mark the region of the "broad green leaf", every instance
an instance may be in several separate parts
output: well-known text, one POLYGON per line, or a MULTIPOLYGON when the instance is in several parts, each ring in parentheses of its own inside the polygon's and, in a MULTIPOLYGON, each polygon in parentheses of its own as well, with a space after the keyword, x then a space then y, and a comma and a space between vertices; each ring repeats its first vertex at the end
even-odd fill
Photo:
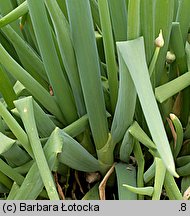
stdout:
MULTIPOLYGON (((30 92, 26 89, 24 85, 18 81, 16 81, 13 87, 14 90, 16 94, 17 98, 25 96, 30 96, 30 92)), ((12 110, 14 110, 13 108, 12 110)))
POLYGON ((24 177, 17 172, 10 166, 0 158, 0 171, 8 177, 14 181, 19 185, 21 185, 24 179, 24 177))
POLYGON ((154 142, 163 161, 166 167, 169 171, 173 175, 177 177, 178 176, 176 172, 172 154, 166 134, 159 110, 153 92, 149 76, 149 74, 145 58, 144 41, 142 37, 133 40, 125 42, 117 42, 118 51, 122 57, 128 69, 135 86, 141 105, 147 124, 154 142))
POLYGON ((152 196, 152 200, 160 200, 160 198, 162 191, 165 177, 166 171, 166 169, 161 159, 156 157, 155 158, 155 173, 154 186, 154 190, 152 196))
POLYGON ((136 121, 134 121, 134 122, 129 128, 129 130, 128 128, 130 134, 139 141, 147 147, 153 150, 156 150, 156 146, 155 145, 152 141, 148 136, 142 129, 136 121))
POLYGON ((84 101, 81 85, 78 71, 77 64, 73 47, 70 30, 68 22, 63 14, 56 1, 54 2, 50 0, 45 0, 45 2, 50 13, 50 15, 52 19, 56 34, 60 51, 67 75, 71 85, 71 87, 75 101, 77 108, 79 116, 86 114, 86 110, 85 106, 84 101))
POLYGON ((37 126, 38 132, 40 137, 49 137, 54 129, 56 128, 56 126, 53 122, 37 103, 33 100, 34 115, 36 123, 36 128, 37 126))
POLYGON ((120 149, 120 159, 122 162, 129 163, 130 157, 131 154, 134 146, 134 139, 129 132, 129 130, 127 130, 122 141, 120 149))
POLYGON ((180 0, 178 4, 179 4, 178 6, 178 10, 176 16, 176 22, 179 22, 180 23, 180 27, 181 31, 184 44, 185 46, 186 41, 189 28, 190 24, 190 22, 189 18, 188 13, 190 9, 190 2, 187 0, 180 0))
MULTIPOLYGON (((52 200, 59 200, 59 198, 51 172, 51 171, 49 166, 40 141, 39 138, 37 130, 34 116, 33 105, 32 97, 26 97, 28 98, 21 99, 16 101, 15 104, 20 114, 25 128, 29 139, 37 166, 41 177, 48 194, 49 198, 52 200)), ((61 152, 61 148, 60 146, 60 150, 61 152)))
POLYGON ((109 4, 111 18, 113 29, 115 41, 122 41, 127 40, 127 8, 127 4, 125 0, 116 0, 118 1, 112 0, 108 0, 108 4, 109 4))
POLYGON ((189 163, 190 161, 190 155, 186 155, 184 156, 178 157, 176 160, 176 166, 179 167, 183 166, 189 163))
POLYGON ((99 13, 98 4, 96 0, 90 0, 90 5, 92 13, 93 20, 94 24, 99 30, 100 32, 101 30, 100 16, 99 13))
POLYGON ((28 73, 45 88, 48 89, 48 83, 49 83, 45 70, 44 66, 39 56, 38 55, 30 45, 24 40, 8 25, 4 27, 0 30, 6 35, 7 38, 11 43, 15 49, 23 66, 28 73))
POLYGON ((132 166, 124 163, 119 163, 115 166, 117 178, 117 184, 118 190, 119 200, 137 200, 137 195, 133 192, 130 191, 123 186, 123 184, 126 184, 131 185, 135 187, 136 185, 136 171, 135 167, 132 166))
POLYGON ((25 132, 22 128, 10 113, 0 101, 0 114, 10 129, 18 140, 30 155, 31 157, 33 154, 31 148, 31 146, 29 144, 28 138, 26 133, 25 132))
POLYGON ((6 188, 11 189, 13 183, 10 178, 6 177, 8 176, 6 175, 0 171, 0 181, 6 188))
POLYGON ((20 166, 24 164, 30 160, 31 160, 31 158, 28 154, 28 153, 18 146, 18 144, 13 144, 8 150, 3 153, 2 154, 4 158, 5 158, 8 163, 9 164, 13 167, 18 166, 20 166))
POLYGON ((1 43, 3 46, 9 53, 13 58, 14 59, 18 62, 20 62, 19 58, 13 46, 8 40, 6 36, 5 36, 1 30, 0 31, 0 39, 1 43))
POLYGON ((185 191, 189 188, 190 182, 190 176, 185 176, 187 177, 183 177, 181 183, 181 192, 183 195, 185 191))
POLYGON ((166 174, 164 182, 164 187, 166 191, 166 193, 170 200, 181 200, 183 199, 178 187, 173 176, 168 172, 166 170, 166 174))
POLYGON ((145 43, 145 47, 147 64, 149 65, 152 57, 155 45, 154 46, 155 34, 155 5, 156 1, 150 0, 143 0, 145 1, 141 1, 140 8, 141 6, 141 21, 140 19, 141 25, 141 31, 144 38, 145 43))
POLYGON ((187 62, 188 71, 190 71, 190 44, 188 43, 186 43, 185 50, 186 54, 187 62))
POLYGON ((4 185, 0 183, 0 193, 3 194, 9 193, 9 189, 4 186, 4 185))
POLYGON ((106 62, 108 78, 109 90, 110 94, 111 106, 112 113, 114 113, 117 101, 118 93, 118 71, 115 54, 115 49, 113 36, 112 31, 111 21, 110 16, 108 4, 107 0, 99 0, 98 3, 100 15, 100 17, 102 32, 104 47, 106 62))
POLYGON ((66 3, 65 0, 57 0, 57 2, 59 6, 64 14, 64 15, 67 19, 68 21, 68 16, 66 7, 66 3))
POLYGON ((0 154, 1 154, 9 150, 13 145, 16 141, 12 139, 11 139, 3 134, 3 133, 0 132, 0 154))
MULTIPOLYGON (((135 87, 125 63, 119 51, 120 50, 117 50, 119 62, 119 86, 118 99, 114 116, 111 129, 111 132, 113 140, 113 145, 114 145, 120 141, 123 137, 126 131, 131 124, 132 123, 135 111, 136 99, 136 92, 135 87), (130 98, 130 100, 124 100, 124 98, 130 98)), ((127 39, 129 40, 134 39, 140 35, 140 1, 138 0, 131 1, 128 2, 128 16, 127 35, 127 39)), ((117 48, 118 49, 118 45, 117 48)))
POLYGON ((99 200, 99 183, 96 183, 85 195, 82 199, 83 200, 99 200))
POLYGON ((115 112, 114 115, 111 128, 111 133, 114 145, 120 141, 121 141, 126 131, 131 124, 132 124, 135 110, 136 98, 136 91, 132 80, 128 70, 124 62, 122 57, 118 51, 119 63, 119 71, 120 79, 119 86, 118 99, 115 112), (124 100, 124 98, 130 98, 130 100, 124 100))
POLYGON ((0 28, 16 20, 20 17, 27 13, 28 11, 27 2, 25 1, 16 8, 2 18, 0 20, 0 28))
MULTIPOLYGON (((22 184, 15 197, 13 198, 16 200, 21 200, 19 199, 26 200, 33 200, 37 198, 41 192, 44 186, 37 164, 34 162, 26 176, 22 184)), ((50 170, 55 171, 56 171, 57 167, 57 162, 58 164, 57 157, 58 153, 60 153, 62 146, 62 141, 60 138, 59 134, 59 130, 57 127, 53 132, 45 145, 43 149, 46 157, 50 170)))
POLYGON ((129 0, 128 3, 128 17, 127 22, 128 20, 127 27, 127 40, 131 40, 136 38, 140 36, 140 0, 129 0))
MULTIPOLYGON (((13 10, 13 5, 12 7, 11 1, 4 0, 0 0, 0 12, 2 16, 4 16, 13 10)), ((19 28, 19 22, 17 19, 15 22, 11 23, 11 26, 21 37, 22 35, 19 28)))
MULTIPOLYGON (((101 87, 100 67, 94 32, 91 12, 90 8, 90 4, 88 0, 79 1, 71 0, 66 0, 67 7, 70 25, 72 34, 72 38, 74 47, 79 70, 79 73, 85 101, 88 116, 91 130, 96 147, 97 150, 99 150, 106 144, 108 137, 108 126, 106 116, 105 102, 104 102, 102 86, 101 87), (93 113, 96 112, 96 115, 93 113), (93 90, 96 89, 96 91, 93 90)), ((106 155, 104 155, 104 158, 98 158, 102 161, 106 163, 106 155)))
POLYGON ((23 175, 27 174, 34 162, 35 161, 31 160, 30 161, 20 166, 14 168, 15 171, 22 175, 23 175))
POLYGON ((58 156, 58 158, 60 162, 65 164, 74 169, 86 172, 105 171, 108 167, 100 162, 96 159, 85 149, 75 140, 67 134, 62 130, 58 129, 60 138, 62 139, 63 144, 62 151, 58 156))
POLYGON ((29 11, 37 40, 40 51, 45 68, 51 85, 56 99, 63 115, 63 116, 67 123, 71 123, 77 119, 77 114, 75 105, 73 100, 73 96, 69 85, 63 73, 59 60, 57 51, 54 43, 53 38, 46 11, 45 5, 43 0, 38 0, 36 3, 36 0, 27 0, 29 11))
POLYGON ((185 88, 190 85, 190 72, 188 72, 184 74, 171 81, 164 84, 160 86, 155 89, 155 95, 157 100, 161 103, 165 101, 166 100, 179 92, 185 88))
POLYGON ((9 192, 9 196, 8 194, 7 200, 13 200, 15 195, 17 194, 19 187, 19 185, 15 182, 14 182, 10 191, 9 192))
POLYGON ((177 167, 177 172, 178 172, 180 176, 186 176, 190 175, 190 162, 186 164, 178 168, 177 167))
POLYGON ((30 75, 10 56, 6 51, 0 43, 0 61, 3 66, 17 79, 31 92, 38 101, 48 110, 52 113, 61 121, 63 121, 63 118, 59 108, 55 101, 55 98, 53 97, 30 75))
POLYGON ((0 65, 0 91, 9 109, 15 108, 14 107, 13 101, 16 99, 16 95, 13 89, 13 86, 5 70, 1 64, 0 65))
POLYGON ((63 129, 63 131, 72 137, 75 137, 83 132, 85 132, 83 131, 87 128, 88 124, 88 117, 89 116, 85 115, 84 116, 80 118, 74 122, 63 129))

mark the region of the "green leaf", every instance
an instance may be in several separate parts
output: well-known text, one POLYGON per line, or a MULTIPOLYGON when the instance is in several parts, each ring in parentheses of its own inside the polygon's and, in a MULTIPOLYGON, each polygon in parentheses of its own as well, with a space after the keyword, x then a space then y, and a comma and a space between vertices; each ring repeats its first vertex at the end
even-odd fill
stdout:
POLYGON ((141 21, 140 19, 141 25, 141 31, 144 38, 145 43, 145 47, 147 64, 149 65, 152 57, 155 45, 154 46, 155 34, 155 22, 154 18, 155 12, 155 5, 156 1, 150 0, 143 0, 145 1, 141 1, 140 5, 141 9, 141 21))
POLYGON ((134 121, 134 122, 129 128, 129 130, 128 128, 130 134, 139 141, 147 147, 153 150, 156 150, 156 146, 155 145, 152 141, 148 136, 142 129, 136 121, 134 121))
POLYGON ((131 154, 134 147, 134 139, 129 132, 129 130, 127 130, 122 141, 120 149, 120 160, 126 163, 129 163, 130 157, 131 154))
POLYGON ((152 195, 152 200, 160 200, 160 198, 162 191, 165 177, 166 171, 166 169, 161 159, 156 157, 155 158, 155 174, 154 187, 154 191, 152 195))
POLYGON ((160 86, 155 89, 155 95, 157 100, 161 103, 162 103, 166 100, 179 92, 185 88, 190 85, 190 72, 188 72, 186 73, 167 83, 160 86))
POLYGON ((132 80, 128 70, 122 57, 119 51, 118 50, 119 66, 119 73, 120 77, 119 88, 118 99, 111 128, 111 132, 114 145, 120 141, 123 137, 126 131, 131 124, 132 124, 135 110, 136 100, 136 91, 132 80), (130 100, 124 100, 124 98, 130 98, 130 100))
POLYGON ((16 95, 13 89, 12 83, 11 82, 5 70, 1 64, 0 65, 0 91, 9 109, 15 108, 14 107, 13 101, 16 99, 16 95))
POLYGON ((8 25, 4 27, 1 30, 5 35, 7 38, 11 43, 15 49, 23 66, 28 73, 45 88, 49 90, 48 85, 49 82, 46 74, 44 66, 39 56, 38 55, 30 45, 23 39, 8 25))
MULTIPOLYGON (((133 150, 135 158, 137 162, 138 167, 137 174, 137 187, 144 187, 144 181, 143 176, 144 172, 145 162, 144 155, 143 155, 141 147, 139 142, 137 141, 136 140, 134 146, 133 150)), ((140 200, 142 200, 145 198, 142 196, 138 196, 139 201, 140 200)))
POLYGON ((190 176, 185 176, 187 177, 183 177, 181 183, 181 192, 183 195, 185 191, 189 188, 190 182, 190 176))
POLYGON ((110 11, 111 18, 113 29, 115 41, 122 41, 127 40, 127 28, 126 28, 128 24, 127 23, 127 4, 125 0, 116 0, 118 1, 112 0, 108 0, 110 11))
POLYGON ((179 119, 178 119, 176 115, 172 114, 170 114, 170 117, 174 125, 177 137, 176 142, 174 145, 175 145, 174 148, 174 157, 175 159, 178 155, 181 149, 183 142, 183 128, 181 123, 179 119))
POLYGON ((177 167, 177 172, 178 172, 180 176, 186 176, 190 175, 190 162, 186 164, 178 168, 177 167))
POLYGON ((19 187, 19 185, 15 182, 14 182, 10 191, 9 192, 9 196, 8 194, 7 200, 13 200, 15 195, 17 194, 19 187))
POLYGON ((18 144, 13 144, 10 149, 9 148, 6 152, 2 153, 3 156, 6 160, 12 167, 19 166, 24 164, 30 160, 31 160, 31 158, 28 154, 28 153, 18 146, 18 144))
POLYGON ((64 65, 68 78, 70 82, 73 94, 75 101, 77 107, 78 113, 80 116, 85 114, 86 112, 82 90, 78 71, 76 59, 71 38, 71 35, 68 22, 65 17, 56 1, 54 2, 50 0, 45 0, 45 2, 50 13, 50 15, 52 19, 56 34, 60 51, 64 65))
POLYGON ((152 164, 147 170, 144 174, 144 182, 147 183, 155 176, 155 163, 156 163, 154 159, 154 162, 152 164))
POLYGON ((149 186, 150 187, 133 187, 129 185, 123 184, 124 188, 125 187, 130 191, 134 193, 136 193, 142 195, 152 196, 153 192, 154 192, 154 188, 149 186))
POLYGON ((110 16, 108 4, 107 0, 99 0, 98 2, 99 8, 101 25, 102 29, 102 32, 104 47, 106 61, 108 78, 109 88, 111 104, 111 109, 113 114, 114 113, 117 101, 118 93, 118 73, 117 75, 118 70, 115 55, 115 49, 113 36, 112 31, 111 21, 110 16))
POLYGON ((3 133, 0 132, 0 154, 1 154, 9 150, 16 141, 12 139, 11 139, 3 134, 3 133))
POLYGON ((164 187, 166 191, 167 195, 168 196, 170 200, 181 200, 183 199, 178 187, 173 176, 168 172, 166 170, 166 174, 164 182, 164 187))
POLYGON ((123 187, 123 184, 127 184, 126 183, 135 187, 136 185, 136 169, 132 165, 128 165, 123 163, 117 163, 115 167, 116 171, 117 179, 118 192, 119 196, 119 200, 137 200, 137 195, 133 192, 130 191, 123 187))
POLYGON ((20 17, 27 13, 28 11, 27 2, 25 1, 16 8, 9 13, 7 15, 0 19, 0 28, 16 20, 20 17))
POLYGON ((34 162, 35 161, 31 160, 30 161, 20 166, 14 168, 15 171, 22 175, 23 175, 27 174, 34 162))
POLYGON ((32 95, 48 110, 52 113, 61 121, 63 121, 63 118, 59 108, 55 101, 55 98, 53 97, 30 75, 8 54, 1 44, 0 45, 0 61, 3 66, 17 79, 31 92, 32 92, 32 95))
POLYGON ((128 3, 128 18, 127 22, 128 20, 127 27, 127 39, 130 40, 134 39, 140 36, 140 0, 129 0, 128 3))
MULTIPOLYGON (((19 199, 26 200, 33 200, 37 198, 41 192, 44 186, 38 167, 36 162, 34 162, 27 174, 19 190, 14 198, 16 200, 21 200, 19 199)), ((45 145, 43 149, 48 164, 51 171, 57 171, 58 162, 57 157, 60 152, 62 147, 62 143, 59 134, 59 130, 57 127, 53 132, 45 145)))
MULTIPOLYGON (((55 185, 47 160, 44 154, 44 152, 39 139, 34 117, 33 104, 32 97, 26 97, 28 98, 21 99, 16 101, 15 104, 20 114, 26 130, 31 146, 33 151, 34 157, 35 160, 45 187, 47 191, 48 195, 51 200, 59 200, 59 198, 55 185)), ((61 148, 60 146, 60 150, 61 152, 61 148)))
MULTIPOLYGON (((186 31, 184 36, 182 36, 182 32, 180 27, 181 27, 180 23, 176 22, 175 21, 172 25, 171 38, 170 40, 171 48, 173 51, 176 57, 175 63, 177 66, 176 72, 180 74, 179 75, 186 73, 188 71, 187 60, 185 52, 185 46, 184 39, 186 42, 187 35, 187 31, 188 27, 186 25, 186 31), (182 37, 186 36, 185 37, 185 38, 182 37)), ((183 100, 182 101, 180 118, 184 126, 186 126, 188 120, 190 104, 189 96, 190 92, 190 88, 189 86, 186 90, 185 88, 183 92, 182 90, 182 96, 183 100)), ((179 5, 183 4, 181 0, 180 2, 179 5)), ((188 4, 187 7, 189 7, 190 5, 188 1, 189 6, 188 4)), ((171 73, 174 73, 174 71, 171 71, 171 73)), ((182 22, 184 21, 182 20, 181 20, 182 22)), ((190 23, 188 20, 189 24, 190 24, 190 23)))
POLYGON ((157 36, 161 29, 163 33, 164 42, 164 46, 160 51, 158 59, 156 64, 155 71, 156 77, 155 75, 156 81, 155 86, 159 85, 160 83, 161 78, 164 71, 165 62, 166 54, 168 50, 169 40, 170 40, 170 36, 172 25, 173 18, 174 14, 174 0, 160 0, 155 2, 155 19, 154 17, 155 24, 155 36, 156 34, 157 36))
POLYGON ((6 188, 11 189, 13 183, 10 178, 7 177, 4 173, 0 171, 0 181, 6 188))
POLYGON ((56 127, 56 126, 50 118, 35 101, 33 101, 34 115, 37 129, 38 129, 39 136, 42 137, 49 137, 53 131, 56 127))
MULTIPOLYGON (((1 0, 0 1, 0 11, 1 15, 5 16, 7 14, 13 10, 13 5, 12 7, 11 1, 1 0)), ((11 26, 21 37, 22 35, 19 28, 19 22, 17 19, 15 22, 11 23, 11 26)))
POLYGON ((85 195, 82 199, 83 200, 99 200, 99 183, 96 183, 85 195))
POLYGON ((140 102, 147 124, 154 142, 156 145, 159 153, 166 167, 169 171, 173 175, 177 177, 178 176, 176 172, 173 158, 169 143, 166 134, 164 127, 158 107, 153 92, 149 76, 149 74, 145 58, 144 41, 142 37, 133 40, 125 42, 118 42, 117 44, 118 50, 122 57, 125 63, 129 70, 130 74, 135 86, 140 102))
POLYGON ((179 157, 176 159, 176 166, 179 167, 186 165, 188 162, 189 164, 190 159, 190 155, 187 155, 179 157))
POLYGON ((190 9, 190 2, 187 0, 180 0, 178 4, 178 9, 176 17, 176 22, 179 22, 180 23, 180 27, 181 31, 184 44, 185 45, 187 37, 188 31, 190 25, 190 21, 189 18, 188 13, 190 9))
POLYGON ((14 181, 19 185, 21 185, 24 179, 24 177, 17 172, 10 166, 6 163, 0 158, 0 171, 8 177, 14 181))
POLYGON ((76 109, 70 87, 66 80, 61 67, 54 43, 53 38, 46 11, 45 5, 43 0, 38 0, 36 3, 36 0, 27 0, 29 11, 37 40, 40 51, 45 68, 51 85, 55 96, 65 120, 70 123, 77 119, 77 114, 76 109))
MULTIPOLYGON (((95 144, 98 151, 106 144, 108 137, 108 126, 106 117, 106 113, 105 104, 103 96, 103 90, 101 84, 100 67, 94 31, 93 26, 92 17, 90 8, 90 4, 88 0, 79 1, 71 0, 66 0, 67 7, 72 36, 73 43, 77 60, 82 87, 90 126, 95 144), (96 115, 94 115, 94 111, 96 111, 96 115), (96 91, 93 90, 96 89, 96 91)), ((102 161, 106 161, 106 156, 103 158, 98 158, 102 161)))
POLYGON ((96 0, 90 0, 90 5, 92 13, 93 21, 95 26, 97 26, 97 27, 101 32, 100 14, 99 16, 99 13, 98 4, 96 0))
POLYGON ((10 113, 0 101, 0 114, 10 129, 18 140, 30 155, 31 157, 33 154, 31 148, 31 146, 29 144, 28 138, 26 133, 25 132, 22 128, 10 113))
POLYGON ((65 164, 74 169, 79 170, 85 172, 92 172, 106 170, 107 168, 107 166, 103 164, 96 159, 84 148, 75 140, 67 134, 62 130, 58 129, 59 133, 59 135, 63 143, 62 151, 59 155, 58 158, 60 162, 65 164))

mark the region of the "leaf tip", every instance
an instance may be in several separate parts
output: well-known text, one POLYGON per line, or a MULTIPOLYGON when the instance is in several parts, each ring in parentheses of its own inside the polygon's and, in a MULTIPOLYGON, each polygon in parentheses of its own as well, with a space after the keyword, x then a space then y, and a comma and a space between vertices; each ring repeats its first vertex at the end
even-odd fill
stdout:
POLYGON ((170 174, 177 178, 179 178, 180 177, 176 171, 174 171, 176 170, 171 168, 173 167, 168 167, 168 172, 169 170, 170 174))

